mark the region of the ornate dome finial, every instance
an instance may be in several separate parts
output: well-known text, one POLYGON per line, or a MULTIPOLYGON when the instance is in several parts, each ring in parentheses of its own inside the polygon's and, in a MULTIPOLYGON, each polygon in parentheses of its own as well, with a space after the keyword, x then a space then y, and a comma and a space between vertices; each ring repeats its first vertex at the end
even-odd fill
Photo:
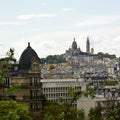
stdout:
POLYGON ((28 47, 30 47, 30 42, 28 42, 28 47))
POLYGON ((29 41, 28 43, 28 47, 26 48, 31 48, 30 43, 29 41))

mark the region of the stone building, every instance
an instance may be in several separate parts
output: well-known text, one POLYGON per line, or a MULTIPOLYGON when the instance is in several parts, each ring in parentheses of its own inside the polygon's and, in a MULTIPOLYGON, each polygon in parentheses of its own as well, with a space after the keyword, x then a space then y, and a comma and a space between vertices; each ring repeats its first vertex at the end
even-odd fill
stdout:
MULTIPOLYGON (((20 102, 21 103, 27 104, 30 108, 31 110, 36 111, 42 109, 42 86, 41 82, 40 67, 40 59, 35 51, 31 48, 30 43, 28 43, 28 47, 22 53, 18 63, 14 61, 14 63, 12 64, 10 69, 7 75, 6 79, 5 84, 4 86, 8 87, 14 84, 19 85, 20 85, 20 89, 19 89, 14 93, 12 95, 16 101, 20 102)), ((5 97, 9 96, 3 92, 1 86, 0 95, 2 96, 7 96, 5 97)), ((0 60, 1 64, 3 61, 4 60, 0 60)), ((2 67, 2 64, 1 65, 2 67)))

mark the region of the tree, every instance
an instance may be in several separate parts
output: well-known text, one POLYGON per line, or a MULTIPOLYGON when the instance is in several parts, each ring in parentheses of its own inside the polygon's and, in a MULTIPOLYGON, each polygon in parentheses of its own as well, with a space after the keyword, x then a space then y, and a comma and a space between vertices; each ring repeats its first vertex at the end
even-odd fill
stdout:
POLYGON ((15 49, 11 48, 10 49, 7 53, 7 57, 6 57, 2 67, 0 70, 0 85, 4 85, 5 83, 5 79, 7 75, 8 70, 9 70, 11 65, 10 62, 14 57, 14 50, 15 49))
POLYGON ((41 64, 49 63, 47 64, 55 64, 62 63, 66 63, 66 61, 64 57, 62 56, 64 55, 50 55, 45 58, 41 58, 41 62, 40 60, 41 64))
POLYGON ((32 120, 30 116, 29 117, 29 112, 27 106, 19 104, 18 104, 14 101, 0 101, 0 120, 32 120))
POLYGON ((9 97, 13 95, 14 93, 20 89, 20 85, 16 84, 13 84, 8 87, 6 87, 3 89, 4 97, 9 97))
POLYGON ((72 103, 78 99, 82 94, 82 92, 83 91, 72 88, 69 88, 68 93, 70 98, 69 99, 67 103, 68 105, 72 106, 72 103))
POLYGON ((85 120, 85 113, 83 109, 79 109, 78 111, 77 109, 77 120, 85 120))
POLYGON ((8 86, 5 84, 7 75, 11 67, 11 61, 14 60, 15 60, 14 57, 14 49, 12 48, 11 47, 7 53, 7 57, 6 57, 4 62, 2 66, 2 69, 0 69, 0 86, 4 87, 2 88, 3 94, 3 98, 9 97, 20 88, 20 85, 16 84, 12 84, 9 86, 8 86))
POLYGON ((89 86, 86 90, 85 92, 84 90, 84 94, 83 92, 84 96, 88 97, 89 96, 92 98, 94 98, 96 93, 95 92, 94 88, 90 87, 89 86))
POLYGON ((99 105, 94 108, 91 108, 88 115, 89 119, 90 120, 103 120, 102 115, 102 108, 100 104, 97 104, 99 105))
POLYGON ((120 103, 118 103, 114 105, 110 108, 110 110, 106 112, 108 112, 107 115, 108 120, 120 120, 120 103))
POLYGON ((51 103, 53 102, 49 103, 49 105, 45 106, 42 112, 44 113, 42 113, 43 115, 43 120, 77 120, 77 110, 74 108, 70 106, 68 108, 68 105, 64 103, 65 104, 51 103))
POLYGON ((43 120, 54 120, 53 116, 52 116, 48 111, 45 115, 43 120))

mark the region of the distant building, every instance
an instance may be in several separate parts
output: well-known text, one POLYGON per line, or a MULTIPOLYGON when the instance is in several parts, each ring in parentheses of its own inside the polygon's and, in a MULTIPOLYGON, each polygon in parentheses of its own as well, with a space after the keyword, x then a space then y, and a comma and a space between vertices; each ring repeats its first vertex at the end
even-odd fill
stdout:
POLYGON ((81 65, 85 63, 87 64, 92 61, 92 60, 97 58, 97 56, 98 55, 94 54, 94 49, 92 48, 90 53, 90 43, 89 38, 87 38, 86 47, 86 52, 83 52, 80 48, 80 46, 78 49, 77 44, 76 40, 75 42, 75 37, 74 40, 72 44, 72 47, 67 50, 66 51, 64 55, 65 58, 67 62, 69 62, 71 64, 80 64, 81 65))
POLYGON ((91 48, 91 53, 94 54, 94 48, 91 48))
MULTIPOLYGON (((116 86, 106 86, 102 87, 104 86, 101 87, 99 86, 96 91, 96 94, 94 98, 88 97, 82 97, 79 99, 78 100, 77 108, 79 109, 83 108, 81 109, 84 109, 86 118, 88 117, 89 110, 92 108, 94 108, 99 104, 104 108, 111 107, 109 106, 114 106, 112 105, 120 102, 120 90, 119 85, 114 85, 116 86)), ((103 112, 104 114, 102 115, 105 115, 105 112, 103 112)))
POLYGON ((87 72, 84 74, 84 78, 86 82, 93 83, 93 84, 98 86, 99 84, 99 83, 108 81, 108 73, 105 71, 100 71, 98 72, 87 72))

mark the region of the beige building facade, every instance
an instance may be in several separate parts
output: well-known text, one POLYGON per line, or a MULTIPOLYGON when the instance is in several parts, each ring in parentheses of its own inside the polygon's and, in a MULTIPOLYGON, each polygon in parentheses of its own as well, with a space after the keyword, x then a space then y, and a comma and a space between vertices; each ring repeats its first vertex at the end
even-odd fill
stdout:
MULTIPOLYGON (((29 106, 30 110, 35 111, 42 109, 42 87, 40 71, 40 60, 37 54, 32 48, 30 45, 30 43, 28 43, 28 45, 26 49, 25 49, 21 55, 20 59, 18 63, 14 61, 14 62, 12 65, 11 63, 11 67, 7 73, 6 72, 7 76, 6 79, 4 83, 3 87, 1 87, 1 94, 0 92, 1 99, 6 97, 11 97, 18 102, 26 104, 29 106), (21 86, 18 89, 11 94, 8 94, 4 92, 4 88, 8 88, 14 85, 16 85, 21 86)), ((3 60, 0 60, 1 66, 2 68, 2 64, 3 60)))

